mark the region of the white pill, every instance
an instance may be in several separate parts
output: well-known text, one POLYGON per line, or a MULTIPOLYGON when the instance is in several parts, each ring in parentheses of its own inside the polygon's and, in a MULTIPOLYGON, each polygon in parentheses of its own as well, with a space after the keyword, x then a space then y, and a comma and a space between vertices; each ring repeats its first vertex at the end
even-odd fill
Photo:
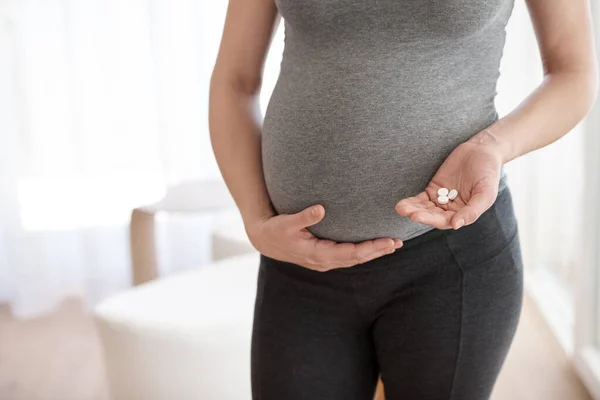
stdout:
POLYGON ((438 197, 438 203, 441 204, 447 204, 449 202, 449 198, 447 196, 443 195, 442 195, 438 197))
POLYGON ((448 194, 448 196, 447 196, 450 200, 454 200, 458 195, 458 193, 456 189, 452 189, 448 194))
POLYGON ((438 188, 437 194, 440 196, 447 196, 449 192, 450 191, 446 188, 440 188, 439 190, 438 188))

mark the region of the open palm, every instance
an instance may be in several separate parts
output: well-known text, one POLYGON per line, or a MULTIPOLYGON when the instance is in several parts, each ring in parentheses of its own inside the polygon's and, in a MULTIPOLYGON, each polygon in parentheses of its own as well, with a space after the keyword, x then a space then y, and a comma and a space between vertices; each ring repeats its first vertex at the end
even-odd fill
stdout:
POLYGON ((501 158, 491 147, 474 143, 466 142, 457 147, 442 164, 424 191, 413 197, 400 200, 396 206, 396 210, 400 215, 408 217, 413 221, 432 226, 439 229, 457 229, 464 225, 471 224, 493 204, 497 196, 502 163, 501 158), (458 190, 458 197, 444 205, 438 204, 437 199, 437 190, 442 187, 458 190))

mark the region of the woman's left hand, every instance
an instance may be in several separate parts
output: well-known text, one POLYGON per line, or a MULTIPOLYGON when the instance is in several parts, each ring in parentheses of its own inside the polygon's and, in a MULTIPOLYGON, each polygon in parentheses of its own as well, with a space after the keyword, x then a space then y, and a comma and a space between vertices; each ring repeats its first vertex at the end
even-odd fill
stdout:
POLYGON ((397 203, 396 210, 400 215, 409 217, 411 220, 440 229, 456 229, 473 223, 493 204, 497 197, 502 163, 502 158, 496 147, 474 140, 463 143, 451 153, 438 170, 424 191, 414 197, 403 199, 397 203), (458 190, 458 196, 444 205, 437 203, 438 189, 443 187, 458 190))

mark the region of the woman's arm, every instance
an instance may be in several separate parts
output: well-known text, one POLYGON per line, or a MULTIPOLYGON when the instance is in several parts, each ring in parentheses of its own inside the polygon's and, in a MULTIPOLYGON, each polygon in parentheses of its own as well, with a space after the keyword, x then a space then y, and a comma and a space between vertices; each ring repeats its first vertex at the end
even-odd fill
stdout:
POLYGON ((280 19, 273 0, 230 0, 219 51, 211 80, 209 110, 209 121, 212 146, 222 175, 238 207, 246 225, 272 217, 275 213, 271 205, 266 189, 262 172, 261 155, 261 118, 259 106, 259 99, 264 63, 271 39, 280 19))
POLYGON ((587 0, 527 0, 543 61, 544 77, 543 83, 513 111, 456 148, 446 159, 423 192, 416 196, 400 200, 396 206, 396 212, 415 221, 441 229, 456 229, 474 222, 493 204, 497 196, 502 164, 524 154, 552 143, 567 133, 582 119, 592 106, 598 92, 598 70, 593 37, 590 8, 587 0), (459 197, 447 204, 437 204, 437 190, 441 187, 458 189, 459 197))
POLYGON ((598 90, 598 71, 590 7, 587 0, 526 0, 532 20, 541 54, 544 71, 544 79, 541 85, 514 110, 471 139, 475 143, 490 144, 499 151, 503 162, 507 162, 515 158, 554 142, 571 130, 587 113, 595 100, 598 90))
POLYGON ((212 76, 210 88, 209 119, 211 141, 217 162, 224 179, 240 211, 249 237, 253 245, 263 254, 279 260, 290 262, 320 271, 356 265, 390 253, 402 245, 402 241, 389 238, 381 238, 356 244, 316 239, 306 228, 324 219, 325 211, 322 205, 314 205, 294 215, 277 215, 271 205, 263 176, 261 156, 261 117, 259 107, 259 98, 264 64, 267 52, 279 19, 274 0, 230 0, 219 52, 212 76))

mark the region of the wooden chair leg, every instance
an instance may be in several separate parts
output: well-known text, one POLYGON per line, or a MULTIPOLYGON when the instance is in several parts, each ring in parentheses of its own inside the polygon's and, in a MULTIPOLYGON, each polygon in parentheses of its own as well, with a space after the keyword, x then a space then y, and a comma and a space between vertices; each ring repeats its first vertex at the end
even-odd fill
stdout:
POLYGON ((132 276, 133 284, 136 285, 158 278, 158 271, 155 238, 155 215, 136 208, 132 213, 130 227, 130 245, 132 268, 132 276))

